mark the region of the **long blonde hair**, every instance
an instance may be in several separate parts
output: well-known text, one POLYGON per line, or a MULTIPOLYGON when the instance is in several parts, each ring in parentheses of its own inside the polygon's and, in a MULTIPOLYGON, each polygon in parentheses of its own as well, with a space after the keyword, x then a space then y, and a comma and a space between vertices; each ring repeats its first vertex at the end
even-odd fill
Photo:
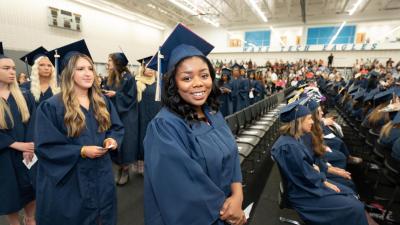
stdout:
POLYGON ((393 128, 400 128, 400 124, 395 124, 391 121, 390 121, 384 125, 381 130, 380 134, 380 138, 384 138, 389 136, 390 132, 392 129, 393 128))
MULTIPOLYGON (((35 99, 36 102, 38 102, 40 98, 41 93, 40 82, 39 72, 38 70, 39 64, 42 59, 49 59, 45 56, 39 56, 35 61, 33 66, 32 66, 30 79, 31 77, 31 85, 30 90, 35 99)), ((53 95, 57 94, 60 90, 57 86, 57 79, 56 72, 54 66, 52 66, 52 70, 51 77, 49 85, 53 93, 53 95)))
MULTIPOLYGON (((25 99, 18 85, 18 83, 16 79, 14 79, 16 80, 12 83, 8 85, 11 94, 15 100, 16 103, 21 116, 23 124, 28 122, 30 117, 30 113, 25 99)), ((9 129, 13 128, 14 124, 14 118, 9 107, 7 103, 4 99, 0 97, 0 129, 9 129), (10 127, 8 125, 6 121, 6 116, 10 118, 11 122, 10 127)))
POLYGON ((377 128, 379 120, 383 119, 385 123, 389 121, 390 120, 389 113, 387 112, 381 112, 380 110, 390 104, 390 102, 388 101, 383 103, 382 103, 379 105, 371 112, 369 117, 368 120, 369 123, 371 128, 377 128))
POLYGON ((294 137, 295 139, 299 139, 303 134, 302 127, 301 129, 301 124, 305 121, 306 117, 306 115, 295 120, 289 121, 291 122, 286 123, 280 127, 280 133, 283 135, 288 135, 294 137))
MULTIPOLYGON (((76 55, 72 56, 65 68, 62 72, 61 92, 62 100, 64 104, 65 108, 64 122, 68 132, 68 137, 75 137, 79 136, 86 126, 85 120, 85 116, 81 109, 79 102, 75 94, 74 89, 75 84, 73 78, 77 61, 81 58, 88 60, 93 67, 94 79, 97 77, 92 60, 88 56, 81 54, 76 55)), ((99 128, 98 127, 98 132, 104 132, 110 128, 111 124, 110 114, 109 114, 104 98, 102 97, 101 90, 97 83, 94 80, 92 87, 88 91, 88 95, 90 102, 93 107, 95 119, 97 120, 99 128)))

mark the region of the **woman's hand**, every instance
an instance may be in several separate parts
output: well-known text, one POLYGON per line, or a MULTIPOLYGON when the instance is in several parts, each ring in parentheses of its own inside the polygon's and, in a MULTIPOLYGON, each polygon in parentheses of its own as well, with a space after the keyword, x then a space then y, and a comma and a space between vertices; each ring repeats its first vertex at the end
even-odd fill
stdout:
POLYGON ((23 159, 28 163, 30 163, 32 160, 34 156, 34 153, 30 152, 23 152, 23 159))
POLYGON ((111 90, 107 90, 105 93, 106 96, 110 97, 114 97, 116 94, 116 92, 111 90))
POLYGON ((231 224, 238 225, 242 225, 246 223, 247 221, 245 217, 245 215, 241 207, 242 205, 242 200, 240 197, 232 196, 228 198, 227 198, 224 203, 222 208, 220 211, 220 219, 225 221, 231 224))
POLYGON ((339 176, 344 178, 347 179, 351 180, 351 173, 343 169, 336 167, 329 167, 328 172, 339 176))
POLYGON ((106 150, 101 147, 97 146, 83 146, 81 150, 81 154, 83 157, 87 157, 92 159, 97 158, 102 156, 109 151, 106 150))
POLYGON ((115 139, 111 138, 108 138, 104 140, 103 144, 103 148, 106 149, 116 150, 118 146, 118 145, 115 139))
POLYGON ((333 117, 329 117, 327 118, 323 118, 322 120, 325 126, 332 126, 334 123, 334 118, 333 117))
POLYGON ((18 151, 33 153, 34 151, 34 142, 16 142, 12 143, 9 147, 10 147, 18 151))
POLYGON ((341 191, 337 186, 327 181, 326 182, 325 180, 324 185, 329 188, 338 193, 341 191))

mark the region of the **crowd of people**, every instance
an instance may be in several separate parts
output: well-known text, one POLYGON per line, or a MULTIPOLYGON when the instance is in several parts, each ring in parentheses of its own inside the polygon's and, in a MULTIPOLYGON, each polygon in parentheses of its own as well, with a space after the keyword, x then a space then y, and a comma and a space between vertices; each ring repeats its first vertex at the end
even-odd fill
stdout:
MULTIPOLYGON (((341 104, 367 127, 381 133, 381 142, 393 147, 393 158, 400 160, 399 119, 399 67, 390 58, 385 66, 377 61, 370 62, 356 61, 352 78, 347 81, 333 68, 326 65, 323 60, 300 60, 292 64, 282 60, 259 67, 250 61, 246 63, 213 63, 206 57, 214 47, 182 25, 178 25, 160 49, 164 57, 151 56, 138 60, 141 65, 135 76, 127 69, 128 59, 122 52, 108 54, 107 62, 108 77, 103 81, 98 76, 85 41, 81 40, 50 51, 41 47, 20 58, 31 66, 29 82, 20 74, 17 79, 14 60, 0 52, 0 176, 3 180, 0 189, 0 215, 6 215, 10 224, 20 225, 18 212, 24 208, 24 224, 103 224, 116 224, 116 185, 123 185, 129 182, 129 169, 133 166, 135 171, 144 175, 145 223, 150 225, 225 224, 243 225, 247 222, 242 206, 243 199, 242 180, 238 151, 235 139, 223 118, 289 86, 318 88, 327 97, 325 105, 341 104), (113 174, 112 163, 117 166, 117 175, 113 174), (57 61, 54 57, 56 52, 61 56, 57 61), (161 102, 154 100, 161 93, 161 102)), ((281 129, 282 134, 272 148, 272 154, 287 181, 289 199, 304 221, 314 224, 367 224, 375 224, 365 211, 363 205, 356 197, 356 188, 346 167, 347 163, 358 163, 362 162, 329 127, 334 123, 332 118, 324 116, 319 101, 311 96, 302 97, 300 92, 282 111, 279 118, 284 124, 281 129)))

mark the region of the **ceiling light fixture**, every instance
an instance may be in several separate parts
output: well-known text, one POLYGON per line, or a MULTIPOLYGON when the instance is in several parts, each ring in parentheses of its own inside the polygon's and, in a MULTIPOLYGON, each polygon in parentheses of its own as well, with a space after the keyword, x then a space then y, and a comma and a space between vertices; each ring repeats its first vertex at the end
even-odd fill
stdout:
POLYGON ((129 20, 133 22, 138 22, 145 25, 161 30, 165 30, 165 26, 158 25, 147 20, 146 21, 146 17, 135 14, 127 10, 126 10, 119 6, 103 1, 96 1, 96 2, 88 0, 72 0, 74 1, 81 4, 113 15, 129 20), (100 2, 101 4, 98 3, 100 2))
POLYGON ((343 21, 343 22, 334 36, 333 36, 328 45, 330 45, 334 42, 341 31, 346 23, 346 21, 343 21))
POLYGON ((357 1, 353 6, 353 7, 349 12, 349 14, 350 16, 354 14, 354 13, 358 7, 362 2, 364 0, 357 0, 357 1))
POLYGON ((213 21, 212 20, 208 18, 203 16, 200 16, 199 15, 198 10, 201 14, 205 14, 205 13, 198 9, 198 7, 194 5, 190 2, 186 0, 184 0, 184 2, 194 8, 196 9, 193 9, 182 3, 176 0, 167 0, 170 2, 174 4, 180 8, 193 16, 199 16, 199 18, 200 19, 216 27, 218 27, 221 25, 217 22, 213 21))
POLYGON ((254 1, 256 0, 249 0, 246 2, 250 3, 250 6, 255 10, 258 15, 264 22, 268 22, 268 19, 267 18, 258 6, 256 2, 254 1))

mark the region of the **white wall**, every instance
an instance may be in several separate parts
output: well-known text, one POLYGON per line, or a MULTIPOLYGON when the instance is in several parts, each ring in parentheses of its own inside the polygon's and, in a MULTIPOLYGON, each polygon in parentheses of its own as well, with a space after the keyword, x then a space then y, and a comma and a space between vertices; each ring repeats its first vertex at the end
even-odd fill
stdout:
MULTIPOLYGON (((209 59, 220 60, 227 60, 228 63, 230 59, 231 60, 237 60, 237 62, 246 61, 250 59, 258 65, 265 65, 267 60, 274 62, 281 59, 285 61, 293 62, 302 59, 322 59, 327 63, 327 58, 331 52, 329 51, 324 52, 318 51, 311 51, 309 52, 276 52, 260 53, 256 52, 252 53, 247 52, 245 53, 213 53, 209 55, 209 59)), ((383 51, 377 50, 372 51, 342 51, 332 52, 334 56, 333 66, 340 67, 346 67, 351 66, 355 63, 356 59, 360 59, 363 58, 364 60, 368 58, 373 59, 377 59, 381 62, 385 63, 389 59, 387 58, 391 58, 397 63, 400 59, 400 50, 387 50, 383 51)))
MULTIPOLYGON (((193 28, 193 31, 197 33, 205 39, 215 46, 215 48, 210 55, 210 58, 222 60, 247 60, 251 59, 258 64, 263 64, 268 60, 285 59, 283 60, 294 61, 301 58, 314 59, 322 59, 326 60, 331 51, 304 51, 298 52, 294 51, 290 52, 285 51, 281 52, 280 49, 281 44, 280 39, 281 36, 287 36, 288 45, 295 47, 295 36, 302 36, 301 41, 304 48, 307 37, 307 31, 308 27, 326 26, 338 26, 338 24, 321 24, 321 25, 286 27, 274 27, 271 33, 271 42, 270 51, 266 53, 250 52, 243 52, 243 47, 239 47, 233 48, 228 46, 228 42, 230 38, 240 39, 244 40, 244 34, 246 31, 261 30, 270 30, 269 25, 266 25, 265 28, 232 30, 212 28, 208 27, 193 28)), ((400 38, 400 29, 388 35, 388 38, 383 39, 381 37, 400 25, 400 21, 386 21, 358 23, 350 23, 346 25, 356 25, 356 33, 365 32, 368 39, 370 39, 370 43, 379 42, 378 46, 379 50, 369 51, 339 51, 334 51, 335 58, 334 62, 335 66, 351 66, 357 58, 376 58, 381 61, 385 61, 390 57, 396 61, 400 61, 400 42, 392 43, 396 38, 400 38)))
POLYGON ((73 2, 65 0, 0 0, 0 41, 2 41, 5 49, 23 51, 30 51, 42 45, 49 50, 53 49, 84 38, 95 62, 106 62, 109 53, 120 51, 119 46, 124 50, 131 63, 136 63, 136 59, 154 54, 164 37, 164 31, 135 22, 73 2), (82 31, 80 32, 52 27, 48 26, 47 15, 47 11, 49 6, 77 13, 82 15, 81 20, 82 31))

